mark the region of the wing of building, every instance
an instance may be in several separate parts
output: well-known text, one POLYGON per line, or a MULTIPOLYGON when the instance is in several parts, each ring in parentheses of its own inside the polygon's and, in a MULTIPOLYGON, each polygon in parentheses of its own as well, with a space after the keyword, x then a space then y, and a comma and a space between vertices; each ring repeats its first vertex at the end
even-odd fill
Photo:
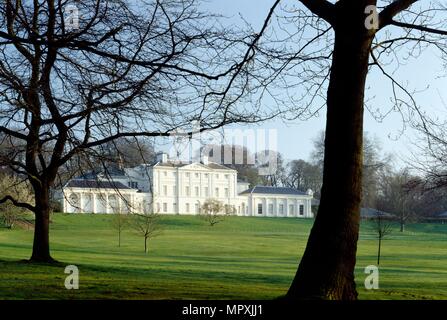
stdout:
POLYGON ((155 164, 145 164, 132 168, 125 168, 102 174, 88 175, 71 180, 63 188, 61 196, 64 213, 106 213, 157 212, 161 214, 199 214, 203 203, 208 199, 217 199, 225 205, 232 206, 238 216, 296 217, 308 218, 313 217, 311 209, 312 191, 303 192, 292 188, 257 186, 250 188, 247 182, 238 181, 237 171, 222 165, 208 161, 206 156, 201 162, 185 163, 170 161, 166 154, 160 154, 155 164))

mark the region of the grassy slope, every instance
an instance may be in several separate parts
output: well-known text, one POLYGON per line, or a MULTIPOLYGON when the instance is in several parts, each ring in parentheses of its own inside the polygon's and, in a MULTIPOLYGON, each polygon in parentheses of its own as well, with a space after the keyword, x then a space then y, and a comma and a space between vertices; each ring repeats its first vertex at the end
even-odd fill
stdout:
MULTIPOLYGON (((0 298, 74 298, 181 299, 271 299, 285 294, 292 279, 306 243, 307 237, 313 221, 282 218, 248 218, 234 217, 211 228, 196 217, 163 216, 163 234, 149 243, 150 251, 146 256, 143 252, 143 239, 128 231, 124 232, 122 248, 117 247, 116 232, 110 228, 110 216, 100 215, 66 215, 58 214, 53 217, 51 236, 53 257, 62 262, 60 266, 33 265, 16 261, 30 257, 32 240, 32 231, 0 229, 0 298), (80 291, 66 290, 64 286, 64 266, 73 263, 80 268, 80 291)), ((384 243, 380 279, 380 290, 368 291, 363 288, 364 268, 376 261, 376 241, 370 225, 364 224, 362 229, 359 245, 357 272, 358 287, 361 299, 447 299, 447 225, 422 224, 409 226, 403 235, 396 230, 384 243)))

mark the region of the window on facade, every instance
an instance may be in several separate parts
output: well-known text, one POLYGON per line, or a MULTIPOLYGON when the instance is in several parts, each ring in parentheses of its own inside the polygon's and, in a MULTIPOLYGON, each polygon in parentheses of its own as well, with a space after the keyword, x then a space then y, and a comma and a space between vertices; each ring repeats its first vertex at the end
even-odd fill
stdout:
POLYGON ((190 173, 188 172, 184 174, 186 175, 185 176, 188 178, 190 177, 190 173))
POLYGON ((300 215, 304 215, 304 205, 300 205, 299 209, 299 213, 300 215))
POLYGON ((195 196, 199 196, 199 187, 196 186, 195 189, 195 196))
POLYGON ((186 196, 190 196, 190 187, 188 186, 186 186, 185 189, 186 196))
POLYGON ((268 209, 270 215, 274 214, 273 213, 273 204, 269 204, 268 209))
POLYGON ((163 186, 163 192, 164 196, 167 196, 167 186, 165 186, 167 185, 163 186))
POLYGON ((258 214, 263 214, 263 208, 262 203, 259 203, 258 206, 258 211, 257 209, 258 214))
POLYGON ((199 173, 195 173, 195 178, 199 178, 199 173))
POLYGON ((199 205, 197 202, 195 205, 195 213, 198 214, 199 212, 199 205))
POLYGON ((188 203, 186 203, 186 212, 189 213, 190 211, 190 204, 188 203))
POLYGON ((225 197, 229 197, 229 189, 227 188, 223 189, 225 190, 225 197))
POLYGON ((204 187, 204 194, 207 198, 209 195, 209 191, 208 187, 204 187))
POLYGON ((215 188, 215 197, 219 197, 219 188, 215 188))
POLYGON ((168 210, 167 207, 167 203, 163 203, 163 211, 165 214, 168 210))
POLYGON ((167 171, 164 171, 163 173, 166 178, 167 175, 167 171))
POLYGON ((175 184, 172 188, 172 194, 175 195, 176 195, 176 188, 175 184))
POLYGON ((294 205, 292 204, 290 205, 289 206, 289 215, 294 215, 294 205))
POLYGON ((279 204, 279 209, 278 207, 279 215, 283 215, 284 213, 284 205, 283 204, 279 204))
POLYGON ((227 174, 225 174, 225 179, 229 179, 229 175, 227 174))
POLYGON ((219 179, 219 174, 216 174, 216 179, 219 179))
POLYGON ((209 176, 208 173, 205 173, 204 175, 207 180, 209 176))

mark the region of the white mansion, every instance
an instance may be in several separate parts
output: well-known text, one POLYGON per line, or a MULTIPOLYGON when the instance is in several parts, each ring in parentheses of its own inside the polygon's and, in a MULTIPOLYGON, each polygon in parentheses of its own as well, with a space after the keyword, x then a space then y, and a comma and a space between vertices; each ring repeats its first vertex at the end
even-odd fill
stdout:
POLYGON ((110 172, 106 175, 100 174, 73 179, 64 186, 62 193, 63 210, 67 213, 100 213, 157 212, 161 214, 199 214, 203 203, 210 198, 216 199, 227 205, 233 206, 237 215, 242 216, 296 217, 312 218, 311 203, 313 196, 312 191, 302 192, 292 188, 257 186, 250 188, 247 182, 238 182, 237 171, 216 163, 210 162, 206 156, 201 162, 191 163, 185 163, 169 161, 166 154, 158 154, 156 164, 145 164, 132 168, 126 168, 110 172))

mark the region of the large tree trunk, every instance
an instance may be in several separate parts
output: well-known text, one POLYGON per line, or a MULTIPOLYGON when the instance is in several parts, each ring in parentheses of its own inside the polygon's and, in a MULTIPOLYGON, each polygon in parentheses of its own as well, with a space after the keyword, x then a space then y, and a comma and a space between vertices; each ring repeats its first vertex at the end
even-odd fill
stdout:
POLYGON ((327 100, 327 116, 323 181, 320 205, 316 219, 308 240, 307 246, 292 284, 287 294, 287 298, 312 299, 336 299, 353 300, 357 298, 354 277, 359 226, 362 178, 362 157, 364 92, 373 32, 366 30, 364 23, 364 6, 355 7, 350 10, 341 9, 338 13, 345 11, 337 19, 337 24, 334 28, 335 32, 335 41, 327 100))
POLYGON ((50 214, 49 195, 49 189, 44 187, 35 191, 36 201, 34 238, 32 255, 30 261, 37 262, 54 262, 55 260, 50 256, 49 235, 50 214))

